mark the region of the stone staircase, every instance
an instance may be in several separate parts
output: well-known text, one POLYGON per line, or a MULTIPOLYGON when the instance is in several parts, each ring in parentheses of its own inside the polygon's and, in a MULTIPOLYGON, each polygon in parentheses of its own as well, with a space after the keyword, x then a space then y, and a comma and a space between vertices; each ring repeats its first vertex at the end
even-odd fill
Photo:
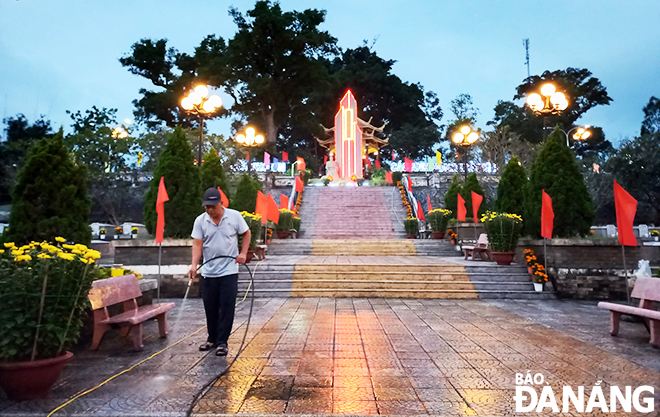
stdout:
POLYGON ((283 240, 273 239, 268 246, 267 256, 306 255, 396 255, 452 257, 461 255, 448 240, 414 239, 364 240, 330 239, 302 239, 289 239, 283 240))

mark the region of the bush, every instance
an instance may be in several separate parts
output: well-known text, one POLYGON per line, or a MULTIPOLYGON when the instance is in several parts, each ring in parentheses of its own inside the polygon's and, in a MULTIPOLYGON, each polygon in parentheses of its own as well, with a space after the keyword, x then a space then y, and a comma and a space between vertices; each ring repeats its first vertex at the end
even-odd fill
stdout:
POLYGON ((416 235, 419 231, 419 223, 417 218, 411 217, 404 220, 404 227, 407 235, 416 235))
POLYGON ((63 134, 61 130, 53 138, 41 140, 30 148, 24 165, 19 172, 16 186, 13 192, 13 203, 9 219, 9 230, 2 239, 6 241, 23 242, 36 241, 53 241, 58 236, 64 236, 87 245, 91 240, 91 229, 88 224, 91 208, 91 202, 87 190, 87 172, 85 168, 74 164, 63 142, 63 134))
POLYGON ((258 191, 262 190, 261 184, 257 178, 248 173, 245 173, 240 176, 235 195, 230 204, 230 207, 239 211, 245 211, 250 213, 254 213, 256 207, 257 193, 258 191))
POLYGON ((565 144, 565 138, 560 130, 556 129, 548 138, 532 166, 529 179, 525 193, 525 231, 535 237, 540 237, 541 224, 542 192, 543 188, 553 200, 553 209, 555 214, 553 235, 562 238, 572 237, 578 235, 585 236, 589 234, 594 216, 593 204, 574 154, 565 144))
POLYGON ((404 172, 397 171, 396 172, 392 172, 392 178, 395 185, 400 182, 402 181, 403 173, 404 172))
POLYGON ((477 218, 484 214, 487 210, 485 195, 484 191, 478 180, 476 173, 470 173, 468 176, 466 181, 461 188, 461 194, 465 200, 466 210, 467 208, 466 220, 470 222, 473 218, 472 197, 472 191, 484 197, 484 198, 477 214, 477 218))
POLYGON ((292 229, 294 229, 297 231, 295 232, 300 232, 301 221, 300 217, 296 216, 292 217, 292 229))
POLYGON ((519 162, 518 158, 514 156, 507 164, 503 170, 500 179, 497 190, 497 198, 494 207, 495 211, 500 212, 514 213, 522 216, 524 213, 524 193, 527 186, 527 174, 524 168, 519 162))
POLYGON ((488 211, 481 219, 488 237, 490 247, 493 252, 511 252, 515 251, 522 227, 523 221, 519 215, 508 213, 498 213, 488 211))
POLYGON ((300 177, 306 187, 311 177, 311 170, 307 169, 300 171, 299 170, 300 177))
POLYGON ((164 236, 174 238, 185 238, 189 237, 196 217, 203 212, 202 202, 203 198, 198 168, 192 163, 194 159, 191 147, 182 128, 176 128, 170 136, 166 145, 158 160, 150 186, 145 198, 144 217, 146 227, 150 234, 155 234, 157 217, 156 204, 160 180, 163 176, 165 185, 169 197, 169 201, 165 203, 165 221, 164 236))
MULTIPOLYGON (((241 214, 249 227, 251 234, 251 239, 249 249, 254 250, 260 237, 262 225, 261 221, 262 217, 257 214, 249 213, 244 210, 241 214)), ((239 234, 238 239, 238 247, 240 252, 242 245, 242 240, 243 236, 239 234)))
POLYGON ((288 231, 292 229, 293 221, 292 221, 294 213, 287 209, 280 209, 279 212, 280 212, 279 221, 277 225, 277 231, 288 231))
POLYGON ((457 174, 454 174, 452 182, 445 195, 445 208, 451 210, 452 210, 451 218, 456 219, 456 212, 458 200, 458 193, 460 192, 461 188, 459 183, 457 174))
POLYGON ((229 200, 230 196, 225 170, 222 162, 218 156, 215 149, 212 148, 204 157, 204 161, 201 166, 200 170, 201 184, 201 189, 205 191, 207 189, 212 187, 215 188, 220 187, 229 200))
POLYGON ((442 209, 434 209, 429 212, 426 217, 427 221, 431 228, 433 232, 443 232, 445 231, 450 217, 452 213, 452 210, 442 209))

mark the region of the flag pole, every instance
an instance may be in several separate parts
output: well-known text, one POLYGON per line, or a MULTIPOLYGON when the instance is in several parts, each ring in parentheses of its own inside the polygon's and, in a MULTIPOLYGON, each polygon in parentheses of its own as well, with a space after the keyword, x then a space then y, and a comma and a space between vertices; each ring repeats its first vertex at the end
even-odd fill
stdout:
POLYGON ((160 242, 159 245, 158 266, 158 277, 157 298, 157 303, 161 302, 160 301, 160 297, 161 279, 161 268, 162 248, 162 242, 160 242))
POLYGON ((625 246, 621 245, 622 250, 623 262, 624 270, 624 274, 626 286, 626 290, 627 300, 629 305, 631 304, 630 293, 629 283, 627 271, 626 261, 625 250, 625 246))
POLYGON ((547 238, 545 237, 543 237, 544 255, 544 263, 545 273, 548 274, 547 261, 547 248, 546 244, 547 242, 547 238))

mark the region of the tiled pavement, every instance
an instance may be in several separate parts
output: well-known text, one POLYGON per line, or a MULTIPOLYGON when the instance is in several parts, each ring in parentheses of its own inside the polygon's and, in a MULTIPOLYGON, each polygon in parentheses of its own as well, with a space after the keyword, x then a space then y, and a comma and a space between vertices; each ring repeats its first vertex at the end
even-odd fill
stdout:
MULTIPOLYGON (((660 385, 657 351, 645 347, 648 340, 640 323, 623 323, 621 337, 612 342, 607 334, 608 322, 592 303, 579 303, 502 301, 496 303, 473 300, 436 300, 361 298, 291 298, 257 300, 248 345, 228 374, 219 379, 195 406, 194 415, 212 415, 228 413, 365 414, 514 415, 512 401, 515 372, 542 372, 552 387, 585 385, 587 394, 597 379, 608 385, 660 385), (650 358, 642 367, 621 356, 637 356, 637 352, 650 358), (565 319, 566 330, 560 324, 565 319)), ((195 347, 204 340, 200 333, 66 407, 61 413, 128 416, 183 415, 195 392, 226 364, 225 360, 199 353, 195 347)), ((78 391, 93 386, 115 372, 164 347, 167 343, 152 336, 145 343, 147 350, 141 354, 127 354, 126 345, 112 340, 113 334, 98 353, 80 352, 69 366, 61 382, 47 399, 16 404, 0 399, 0 416, 43 415, 78 391)), ((184 318, 170 337, 170 343, 200 327, 204 320, 199 300, 190 300, 184 310, 184 318)), ((232 335, 231 348, 239 345, 242 327, 232 335)), ((246 303, 240 306, 237 323, 245 321, 246 303)), ((149 335, 158 334, 150 323, 149 335)), ((170 327, 177 324, 174 316, 170 327)))

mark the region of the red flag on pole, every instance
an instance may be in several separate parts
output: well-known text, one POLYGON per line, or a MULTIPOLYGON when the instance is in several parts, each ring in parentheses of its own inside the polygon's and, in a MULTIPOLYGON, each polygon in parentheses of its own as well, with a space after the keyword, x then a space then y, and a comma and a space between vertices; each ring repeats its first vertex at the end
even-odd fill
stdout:
POLYGON ((410 176, 407 176, 408 190, 408 191, 412 192, 412 184, 413 186, 410 176))
POLYGON ((289 204, 289 200, 288 196, 284 194, 280 194, 280 208, 287 209, 288 209, 289 204))
POLYGON ((297 157, 297 167, 299 171, 305 170, 306 166, 304 159, 301 157, 297 157))
POLYGON ((548 239, 552 239, 553 230, 554 222, 554 213, 552 205, 552 200, 550 196, 542 189, 542 201, 541 224, 541 236, 548 239))
POLYGON ((328 160, 328 155, 324 155, 323 164, 326 165, 328 160))
POLYGON ((392 173, 391 171, 387 171, 385 174, 385 178, 387 183, 393 183, 392 173))
POLYGON ((164 177, 161 177, 158 192, 156 206, 157 217, 156 240, 157 244, 163 242, 163 235, 165 222, 164 213, 164 202, 169 201, 169 198, 165 186, 164 181, 164 177))
POLYGON ((634 236, 633 225, 638 203, 629 193, 618 184, 615 179, 614 184, 615 210, 616 210, 618 235, 620 244, 626 246, 638 246, 636 237, 634 236))
POLYGON ((381 164, 379 160, 380 159, 376 159, 375 161, 375 165, 377 169, 381 169, 381 164))
POLYGON ((394 161, 395 161, 395 153, 393 149, 391 152, 391 160, 394 161))
POLYGON ((457 197, 458 201, 457 202, 457 220, 466 222, 466 217, 467 211, 464 198, 458 192, 457 197))
POLYGON ((404 168, 406 172, 412 172, 412 169, 413 161, 408 158, 406 158, 404 159, 405 167, 406 168, 404 168))
POLYGON ((369 157, 368 156, 364 159, 366 159, 366 164, 369 169, 370 169, 372 165, 369 157))
POLYGON ((304 185, 303 181, 301 180, 299 176, 296 176, 295 183, 295 190, 296 192, 300 192, 303 191, 304 185))
POLYGON ((279 221, 279 208, 276 202, 270 193, 268 195, 268 211, 267 220, 273 221, 277 225, 279 221))
POLYGON ((229 201, 225 194, 220 187, 217 187, 219 192, 220 192, 222 205, 224 208, 228 208, 229 205, 229 201))
POLYGON ((432 207, 431 202, 430 195, 427 194, 427 200, 428 212, 429 212, 433 210, 432 207))
POLYGON ((282 154, 282 160, 283 162, 287 162, 289 161, 288 154, 287 152, 283 151, 282 154))
POLYGON ((480 194, 473 192, 475 191, 471 191, 472 203, 473 213, 473 217, 474 223, 478 223, 478 214, 479 208, 483 200, 483 196, 479 195, 480 194))
POLYGON ((267 224, 268 210, 269 206, 267 197, 259 190, 257 194, 257 198, 255 210, 255 214, 261 215, 261 220, 262 224, 267 224))
POLYGON ((268 152, 264 152, 264 164, 265 166, 269 166, 271 164, 270 161, 270 154, 268 152))
POLYGON ((421 204, 418 200, 417 202, 417 218, 420 220, 425 221, 425 218, 423 209, 421 204))

